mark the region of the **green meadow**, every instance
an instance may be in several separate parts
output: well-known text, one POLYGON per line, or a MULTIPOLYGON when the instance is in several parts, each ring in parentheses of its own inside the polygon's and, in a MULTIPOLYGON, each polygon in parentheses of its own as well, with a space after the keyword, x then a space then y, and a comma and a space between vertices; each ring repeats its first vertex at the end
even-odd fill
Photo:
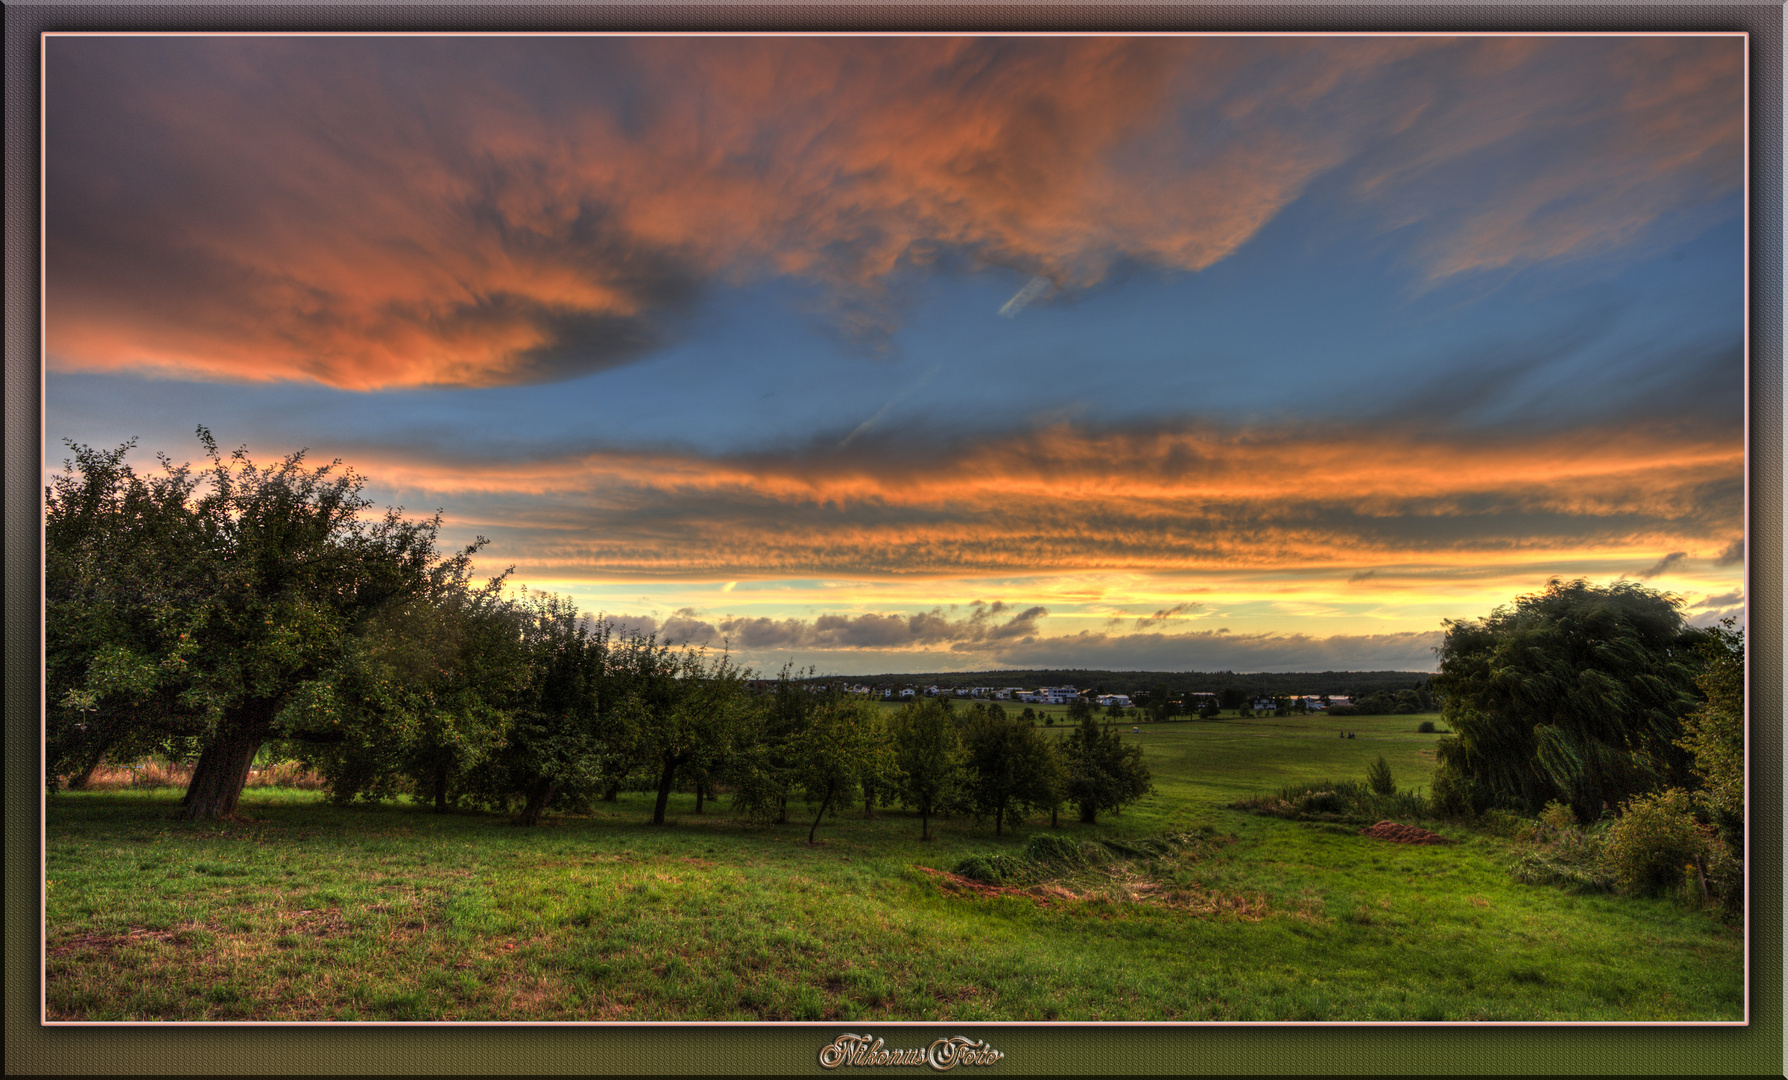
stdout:
POLYGON ((1400 788, 1426 787, 1437 736, 1416 732, 1422 716, 1316 717, 1139 724, 1156 792, 1093 826, 1031 818, 1003 836, 962 816, 933 821, 935 840, 920 843, 918 816, 901 809, 847 807, 823 823, 813 847, 799 812, 780 827, 735 820, 721 797, 696 816, 693 795, 675 795, 668 824, 649 826, 652 795, 641 793, 524 829, 487 813, 437 813, 406 803, 340 809, 315 792, 250 787, 235 822, 172 821, 178 789, 63 792, 49 797, 47 829, 47 1001, 50 1020, 602 1020, 1729 1021, 1742 1018, 1742 933, 1680 900, 1584 894, 1511 882, 1514 841, 1442 821, 1421 822, 1453 843, 1405 846, 1358 835, 1359 825, 1254 816, 1228 804, 1302 780, 1357 780, 1383 754, 1400 788), (1139 854, 1019 886, 981 887, 943 873, 971 854, 1021 854, 1039 833, 1126 843, 1164 834, 1193 838, 1169 853, 1139 854))

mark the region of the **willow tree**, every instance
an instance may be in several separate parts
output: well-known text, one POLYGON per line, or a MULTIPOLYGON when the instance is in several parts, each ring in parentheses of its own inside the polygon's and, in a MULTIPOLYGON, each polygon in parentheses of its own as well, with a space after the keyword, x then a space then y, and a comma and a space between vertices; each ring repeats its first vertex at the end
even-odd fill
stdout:
POLYGON ((133 443, 108 452, 70 443, 74 457, 45 491, 47 682, 57 696, 47 719, 50 781, 107 753, 193 746, 199 754, 180 812, 190 819, 232 815, 256 754, 268 740, 340 741, 339 725, 308 706, 317 699, 304 688, 332 690, 328 678, 381 612, 416 598, 463 588, 472 548, 444 560, 435 551, 440 517, 411 521, 395 509, 374 517, 361 476, 337 463, 310 468, 303 450, 260 468, 240 449, 226 457, 203 427, 197 431, 210 465, 199 473, 162 457, 160 475, 139 476, 125 460, 133 443))
POLYGON ((1675 599, 1628 580, 1603 586, 1554 580, 1541 593, 1523 596, 1478 621, 1447 622, 1434 689, 1446 697, 1445 714, 1456 736, 1440 743, 1436 790, 1460 791, 1477 805, 1505 805, 1535 812, 1553 799, 1567 802, 1580 820, 1590 820, 1634 795, 1685 780, 1689 755, 1678 745, 1684 717, 1697 707, 1696 680, 1705 633, 1686 626, 1675 599))

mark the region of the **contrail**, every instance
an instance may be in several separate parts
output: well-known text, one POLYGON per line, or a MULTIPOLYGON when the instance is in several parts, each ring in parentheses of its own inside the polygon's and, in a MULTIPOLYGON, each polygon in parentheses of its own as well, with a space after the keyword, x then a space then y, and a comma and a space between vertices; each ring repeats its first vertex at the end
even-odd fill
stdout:
POLYGON ((1009 318, 1015 317, 1018 312, 1044 295, 1052 285, 1048 278, 1040 276, 1034 276, 1009 300, 997 312, 1002 316, 1009 318))
POLYGON ((891 397, 875 414, 860 424, 839 443, 840 448, 847 446, 857 437, 869 429, 895 406, 913 392, 921 388, 940 372, 942 365, 934 365, 914 382, 891 397))

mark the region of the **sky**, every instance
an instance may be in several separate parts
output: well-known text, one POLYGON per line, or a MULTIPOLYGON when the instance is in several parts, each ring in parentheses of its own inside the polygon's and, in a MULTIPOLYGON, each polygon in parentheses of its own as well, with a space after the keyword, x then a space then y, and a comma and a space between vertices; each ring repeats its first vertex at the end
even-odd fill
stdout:
POLYGON ((1434 670, 1444 620, 1476 619, 1553 579, 1636 580, 1676 596, 1697 625, 1744 611, 1744 40, 1740 36, 638 37, 71 36, 45 44, 44 416, 46 476, 76 443, 198 460, 197 425, 265 462, 299 449, 353 466, 378 504, 442 515, 444 546, 487 537, 478 566, 630 626, 722 649, 766 673, 787 662, 828 675, 1053 667, 1209 671, 1434 670))

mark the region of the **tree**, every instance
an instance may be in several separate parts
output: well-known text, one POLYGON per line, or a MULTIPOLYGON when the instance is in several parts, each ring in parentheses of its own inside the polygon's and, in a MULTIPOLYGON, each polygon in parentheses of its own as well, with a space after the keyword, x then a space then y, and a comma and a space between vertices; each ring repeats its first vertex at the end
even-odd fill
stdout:
POLYGON ((1380 754, 1373 764, 1368 767, 1367 776, 1367 783, 1369 788, 1374 794, 1389 795, 1395 792, 1394 780, 1386 759, 1380 754))
POLYGON ((1147 716, 1151 721, 1159 723, 1168 721, 1180 711, 1178 704, 1172 697, 1167 687, 1162 684, 1158 684, 1150 691, 1145 709, 1147 716))
POLYGON ((340 730, 341 741, 300 746, 298 755, 327 779, 332 797, 339 802, 392 798, 406 776, 419 796, 431 798, 437 813, 470 787, 473 776, 487 773, 507 740, 513 710, 531 677, 520 610, 501 597, 501 576, 480 589, 454 589, 437 596, 417 598, 378 614, 324 678, 310 681, 298 691, 319 727, 325 715, 340 730))
POLYGON ((1008 718, 1002 710, 973 706, 966 715, 963 733, 968 777, 965 794, 968 807, 978 818, 993 817, 997 835, 1002 834, 1006 816, 1027 810, 1052 807, 1059 800, 1052 749, 1032 725, 1021 718, 1008 718))
POLYGON ((944 703, 927 701, 902 710, 896 714, 891 726, 897 790, 904 804, 917 809, 921 817, 921 840, 929 841, 929 819, 934 814, 954 806, 961 795, 965 778, 964 752, 956 717, 944 703))
POLYGON ((704 772, 718 771, 732 753, 744 727, 749 703, 744 692, 750 673, 734 665, 725 653, 711 657, 705 650, 687 648, 674 653, 648 636, 629 639, 617 658, 620 673, 644 713, 639 738, 641 764, 657 775, 657 796, 651 823, 664 824, 670 794, 680 768, 695 761, 704 772))
POLYGON ((1456 736, 1438 743, 1437 788, 1466 792, 1473 804, 1500 804, 1535 812, 1555 798, 1568 803, 1581 822, 1637 794, 1662 787, 1686 773, 1687 753, 1677 746, 1683 719, 1695 706, 1696 648, 1707 636, 1686 626, 1673 598, 1625 580, 1602 586, 1553 579, 1540 594, 1523 596, 1479 621, 1447 622, 1439 672, 1431 685, 1447 699, 1445 715, 1456 736))
MULTIPOLYGON (((832 808, 847 801, 867 778, 890 773, 890 750, 880 736, 879 706, 833 691, 821 695, 808 724, 797 743, 798 780, 809 806, 817 802, 819 807, 809 832, 809 845, 814 843, 818 824, 832 808)), ((928 699, 924 705, 936 704, 936 699, 928 699)))
POLYGON ((1713 873, 1729 913, 1738 912, 1743 894, 1744 808, 1744 698, 1745 692, 1744 631, 1728 618, 1710 629, 1700 651, 1704 665, 1695 682, 1706 700, 1684 719, 1682 734, 1676 745, 1693 756, 1692 771, 1701 786, 1693 793, 1693 803, 1717 829, 1724 853, 1713 873))
POLYGON ((799 781, 801 742, 818 706, 818 698, 806 690, 802 674, 785 663, 772 690, 751 700, 742 718, 740 737, 726 775, 732 787, 734 809, 757 819, 781 824, 787 821, 788 803, 799 781))
POLYGON ((413 522, 396 510, 369 520, 362 477, 338 463, 310 469, 301 450, 266 468, 255 467, 244 449, 224 457, 207 429, 197 430, 210 462, 202 477, 161 457, 162 475, 144 479, 123 460, 134 443, 106 453, 70 442, 74 457, 45 491, 47 681, 61 705, 47 718, 50 778, 122 748, 195 746, 199 757, 181 807, 184 818, 214 818, 232 815, 256 754, 268 740, 340 741, 339 723, 305 705, 328 697, 328 675, 389 606, 463 587, 472 548, 444 560, 434 550, 440 517, 413 522))
POLYGON ((639 689, 623 668, 636 641, 614 642, 609 625, 583 617, 568 598, 527 591, 510 605, 518 620, 519 665, 525 675, 506 704, 511 721, 504 744, 480 770, 474 783, 482 803, 503 809, 519 805, 516 823, 531 826, 551 807, 583 808, 634 768, 640 760, 646 716, 639 689))
POLYGON ((1116 731, 1102 729, 1090 715, 1062 741, 1062 753, 1066 773, 1065 798, 1077 805, 1081 823, 1094 824, 1098 812, 1118 809, 1153 791, 1149 770, 1144 763, 1141 746, 1126 745, 1116 731))

